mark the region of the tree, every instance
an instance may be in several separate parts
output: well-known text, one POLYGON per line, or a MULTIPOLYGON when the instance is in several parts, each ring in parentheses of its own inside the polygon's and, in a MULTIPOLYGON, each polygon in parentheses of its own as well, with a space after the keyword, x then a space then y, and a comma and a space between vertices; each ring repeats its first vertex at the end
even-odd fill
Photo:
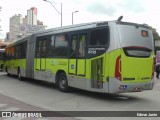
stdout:
POLYGON ((155 31, 157 30, 153 28, 152 33, 153 31, 153 37, 156 42, 157 39, 158 41, 160 37, 157 31, 155 31))
POLYGON ((160 40, 160 37, 156 29, 151 26, 148 26, 150 25, 143 23, 145 24, 141 24, 147 26, 152 29, 153 37, 154 41, 159 40, 160 40))

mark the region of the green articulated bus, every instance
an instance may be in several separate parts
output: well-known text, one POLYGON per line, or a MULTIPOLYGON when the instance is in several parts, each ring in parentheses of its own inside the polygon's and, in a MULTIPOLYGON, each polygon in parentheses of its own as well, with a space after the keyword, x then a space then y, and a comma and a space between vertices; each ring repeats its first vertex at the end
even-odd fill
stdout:
POLYGON ((4 62, 5 53, 5 49, 0 49, 0 70, 3 70, 4 62))
POLYGON ((123 22, 119 20, 111 21, 97 22, 67 26, 41 31, 15 41, 6 47, 6 54, 5 69, 8 75, 17 75, 19 79, 26 78, 30 78, 35 80, 39 80, 51 82, 55 83, 61 91, 66 92, 71 87, 77 88, 89 91, 105 93, 115 93, 134 92, 146 90, 152 90, 154 85, 154 44, 153 39, 152 32, 149 27, 134 23, 127 22, 123 22))

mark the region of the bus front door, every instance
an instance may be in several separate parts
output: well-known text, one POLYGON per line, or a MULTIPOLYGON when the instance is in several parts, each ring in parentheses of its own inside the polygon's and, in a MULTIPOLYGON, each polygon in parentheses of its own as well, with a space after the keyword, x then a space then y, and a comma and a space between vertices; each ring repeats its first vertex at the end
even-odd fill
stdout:
POLYGON ((86 45, 87 35, 86 33, 74 34, 75 33, 71 34, 70 39, 71 40, 70 43, 71 43, 70 46, 70 53, 69 57, 70 55, 69 64, 69 74, 80 76, 85 76, 86 68, 86 61, 85 59, 86 55, 85 57, 86 45))

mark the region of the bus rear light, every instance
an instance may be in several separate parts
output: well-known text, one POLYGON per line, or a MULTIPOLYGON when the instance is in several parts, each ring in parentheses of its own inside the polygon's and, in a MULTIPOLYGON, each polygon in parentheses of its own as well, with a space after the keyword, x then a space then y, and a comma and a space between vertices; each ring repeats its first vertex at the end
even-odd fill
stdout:
POLYGON ((118 56, 116 60, 115 73, 115 77, 119 80, 121 80, 122 79, 121 74, 121 56, 118 56))

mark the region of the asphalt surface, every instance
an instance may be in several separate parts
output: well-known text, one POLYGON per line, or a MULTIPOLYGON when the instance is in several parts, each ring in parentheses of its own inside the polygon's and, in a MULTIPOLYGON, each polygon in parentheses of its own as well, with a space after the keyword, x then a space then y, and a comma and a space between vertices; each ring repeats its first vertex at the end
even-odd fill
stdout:
MULTIPOLYGON (((95 111, 140 111, 147 111, 145 110, 154 111, 160 111, 160 79, 155 79, 155 85, 153 90, 148 91, 131 93, 117 94, 100 94, 74 89, 69 93, 63 93, 58 90, 56 86, 44 82, 34 81, 19 81, 16 77, 12 76, 8 76, 4 73, 0 73, 0 110, 3 111, 39 111, 95 111)), ((17 120, 21 119, 28 120, 48 120, 52 119, 61 120, 71 119, 92 120, 116 120, 117 118, 111 117, 78 117, 74 118, 68 117, 55 117, 53 118, 48 117, 44 118, 17 118, 19 119, 11 118, 0 118, 0 119, 13 120, 11 119, 17 120)), ((158 120, 157 116, 154 118, 138 117, 131 117, 133 118, 125 117, 118 117, 119 120, 158 120)), ((58 112, 53 114, 59 114, 58 112)))

